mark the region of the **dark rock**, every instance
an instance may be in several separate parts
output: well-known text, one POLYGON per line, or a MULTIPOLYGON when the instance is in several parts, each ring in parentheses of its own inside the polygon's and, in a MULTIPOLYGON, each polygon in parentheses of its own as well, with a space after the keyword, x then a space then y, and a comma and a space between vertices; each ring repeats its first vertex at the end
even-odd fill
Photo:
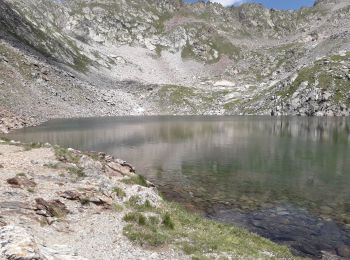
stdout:
POLYGON ((314 257, 320 259, 322 258, 322 253, 314 246, 307 243, 307 241, 304 242, 299 244, 295 244, 291 246, 299 252, 300 252, 302 256, 309 256, 314 257))
POLYGON ((66 216, 69 212, 64 203, 63 203, 59 200, 55 200, 47 201, 41 198, 37 198, 36 200, 35 198, 36 205, 36 209, 34 210, 38 213, 36 214, 42 215, 48 217, 56 217, 61 218, 66 216))
POLYGON ((249 210, 239 212, 233 209, 221 209, 217 210, 211 214, 210 218, 224 222, 234 224, 248 229, 253 232, 277 242, 289 245, 292 249, 294 254, 314 258, 320 258, 323 251, 332 252, 337 252, 339 256, 345 257, 350 251, 350 247, 345 245, 350 245, 350 236, 347 230, 343 226, 331 221, 325 221, 320 218, 300 209, 289 206, 284 207, 276 207, 268 208, 251 212, 249 210), (289 213, 281 215, 281 212, 289 213), (339 247, 340 244, 344 246, 339 247))
POLYGON ((0 219, 0 227, 3 227, 7 225, 7 224, 4 220, 0 219))
POLYGON ((60 194, 60 196, 66 199, 71 200, 79 200, 82 195, 82 194, 76 191, 64 191, 64 192, 60 194))
POLYGON ((133 172, 129 165, 122 165, 118 163, 114 162, 111 162, 105 165, 105 167, 106 173, 111 176, 121 176, 119 177, 126 176, 130 176, 133 172))
POLYGON ((344 257, 348 259, 350 258, 350 246, 348 245, 343 245, 339 246, 336 250, 338 255, 342 257, 344 257))
POLYGON ((8 179, 7 182, 9 184, 15 187, 22 188, 32 188, 36 187, 37 184, 33 181, 29 179, 25 176, 16 176, 16 177, 8 179))

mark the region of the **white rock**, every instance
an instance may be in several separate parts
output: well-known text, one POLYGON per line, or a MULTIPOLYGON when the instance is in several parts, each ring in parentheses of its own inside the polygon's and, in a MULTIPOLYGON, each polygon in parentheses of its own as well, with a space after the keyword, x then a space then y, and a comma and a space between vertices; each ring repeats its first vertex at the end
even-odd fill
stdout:
POLYGON ((45 259, 45 257, 41 255, 38 246, 35 241, 33 237, 29 234, 27 232, 24 228, 18 226, 11 225, 0 228, 0 258, 11 259, 45 259))

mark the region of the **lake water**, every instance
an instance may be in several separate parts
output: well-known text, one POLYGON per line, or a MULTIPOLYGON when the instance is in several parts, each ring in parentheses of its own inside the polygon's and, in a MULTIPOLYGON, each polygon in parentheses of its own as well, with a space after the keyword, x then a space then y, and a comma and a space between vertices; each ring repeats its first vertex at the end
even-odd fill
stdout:
POLYGON ((40 126, 16 131, 7 137, 28 142, 37 141, 46 142, 84 150, 103 151, 125 160, 136 166, 137 172, 156 184, 166 197, 183 203, 187 208, 199 211, 214 219, 241 226, 273 240, 289 245, 297 254, 315 257, 320 257, 323 250, 344 256, 344 248, 350 247, 350 119, 340 118, 314 118, 286 117, 280 118, 251 116, 247 117, 199 117, 128 117, 52 120, 40 126))

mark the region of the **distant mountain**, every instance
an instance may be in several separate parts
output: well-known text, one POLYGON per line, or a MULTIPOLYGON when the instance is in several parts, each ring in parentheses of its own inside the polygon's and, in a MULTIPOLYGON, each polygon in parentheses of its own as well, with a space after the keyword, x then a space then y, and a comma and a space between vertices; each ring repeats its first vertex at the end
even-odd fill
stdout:
POLYGON ((350 2, 346 0, 318 0, 313 7, 294 11, 280 11, 266 8, 257 4, 244 4, 238 7, 225 8, 219 4, 207 3, 186 4, 179 0, 124 0, 120 1, 106 0, 0 0, 0 31, 1 35, 0 50, 0 102, 3 107, 20 115, 33 116, 41 120, 55 117, 132 114, 213 114, 324 115, 350 115, 350 2))

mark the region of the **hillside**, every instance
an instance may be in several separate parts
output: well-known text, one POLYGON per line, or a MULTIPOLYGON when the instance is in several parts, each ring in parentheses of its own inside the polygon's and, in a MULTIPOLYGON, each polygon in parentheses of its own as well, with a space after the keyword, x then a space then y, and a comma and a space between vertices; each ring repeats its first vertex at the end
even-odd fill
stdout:
POLYGON ((5 110, 25 118, 32 117, 35 122, 58 117, 151 114, 218 114, 319 115, 349 116, 350 94, 350 3, 346 0, 318 0, 313 7, 292 11, 269 10, 258 4, 244 4, 239 7, 225 8, 218 4, 206 3, 186 4, 181 1, 155 0, 142 1, 138 0, 123 1, 69 0, 62 1, 46 0, 0 0, 0 110, 5 110))

